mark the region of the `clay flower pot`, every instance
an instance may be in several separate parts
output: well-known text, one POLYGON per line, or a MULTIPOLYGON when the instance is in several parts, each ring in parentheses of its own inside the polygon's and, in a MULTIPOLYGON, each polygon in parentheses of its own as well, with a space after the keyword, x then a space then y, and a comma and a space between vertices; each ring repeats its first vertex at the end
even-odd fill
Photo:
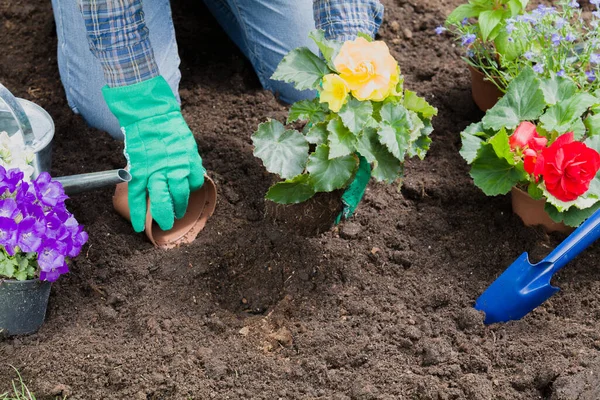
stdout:
POLYGON ((546 201, 543 199, 535 200, 527 193, 515 187, 513 187, 511 191, 512 205, 513 212, 518 215, 526 226, 531 226, 542 225, 547 232, 561 232, 567 234, 571 233, 575 228, 567 226, 563 223, 557 223, 551 219, 547 212, 544 209, 546 201))
MULTIPOLYGON (((205 182, 202 188, 190 194, 186 214, 180 219, 176 219, 173 228, 167 231, 163 231, 152 219, 149 199, 147 204, 148 209, 146 217, 145 232, 150 241, 157 247, 167 249, 175 247, 178 245, 194 241, 198 234, 205 226, 207 221, 212 215, 216 206, 217 193, 216 186, 212 180, 207 176, 205 176, 205 182)), ((113 199, 113 206, 118 213, 130 222, 130 214, 128 202, 128 188, 127 183, 122 183, 117 185, 113 199)))
POLYGON ((504 94, 491 82, 485 79, 485 75, 481 72, 470 65, 467 65, 471 73, 472 85, 472 96, 474 101, 480 110, 484 112, 493 107, 504 94))
POLYGON ((0 279, 0 336, 8 336, 30 334, 34 333, 40 328, 44 321, 51 287, 51 283, 47 281, 42 281, 35 279, 22 281, 12 280, 4 280, 0 279))

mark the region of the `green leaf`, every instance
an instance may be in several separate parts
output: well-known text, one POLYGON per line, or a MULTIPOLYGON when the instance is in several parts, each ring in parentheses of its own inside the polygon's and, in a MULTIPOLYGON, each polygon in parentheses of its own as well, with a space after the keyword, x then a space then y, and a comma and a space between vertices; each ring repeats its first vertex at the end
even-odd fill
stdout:
POLYGON ((527 192, 534 200, 538 200, 543 198, 543 192, 536 183, 532 182, 529 183, 527 192))
POLYGON ((302 174, 282 182, 280 182, 272 186, 267 193, 266 198, 267 199, 280 204, 296 204, 307 200, 313 196, 316 192, 310 181, 310 176, 307 174, 302 174))
POLYGON ((522 13, 522 11, 524 8, 520 1, 518 0, 509 0, 508 3, 509 8, 511 13, 512 18, 513 17, 522 13))
POLYGON ((586 132, 586 128, 584 123, 581 118, 576 118, 573 122, 566 130, 566 132, 573 132, 574 134, 574 139, 578 141, 580 141, 585 136, 586 132))
POLYGON ((381 109, 380 114, 382 119, 379 125, 378 133, 380 142, 385 145, 392 154, 400 161, 404 161, 405 155, 410 143, 410 136, 413 125, 409 117, 408 110, 402 106, 391 103, 386 103, 381 109))
POLYGON ((476 157, 478 151, 488 137, 486 137, 482 123, 478 122, 479 123, 473 123, 468 126, 461 132, 461 136, 462 146, 459 152, 468 164, 471 164, 476 157))
POLYGON ((470 174, 474 181, 475 185, 479 187, 486 195, 491 196, 508 193, 514 185, 521 181, 525 180, 527 176, 525 172, 508 163, 504 158, 498 158, 491 144, 484 144, 478 152, 477 157, 473 162, 470 174))
POLYGON ((285 179, 291 178, 302 173, 307 163, 309 146, 303 135, 299 132, 295 130, 285 130, 284 126, 278 121, 273 120, 260 124, 257 130, 251 138, 255 147, 253 154, 262 160, 265 167, 269 172, 278 174, 285 179))
POLYGON ((502 97, 494 107, 487 111, 482 121, 485 128, 497 130, 503 127, 507 129, 515 129, 520 122, 528 120, 535 120, 539 118, 546 106, 543 93, 540 88, 539 81, 531 67, 526 67, 515 79, 511 81, 507 89, 507 93, 502 97))
POLYGON ((418 113, 421 117, 426 118, 431 118, 437 115, 438 111, 435 107, 431 106, 425 99, 420 97, 414 92, 405 89, 404 95, 403 104, 407 109, 418 113))
POLYGON ((600 153, 600 136, 596 135, 589 137, 584 141, 584 142, 587 146, 595 150, 600 153))
POLYGON ((329 159, 329 147, 324 144, 320 144, 316 149, 314 153, 310 155, 307 166, 307 169, 311 176, 311 182, 316 192, 329 192, 346 186, 358 168, 359 160, 355 153, 344 157, 329 159))
POLYGON ((557 103, 568 99, 576 93, 577 85, 570 79, 554 76, 551 78, 540 79, 540 87, 544 95, 545 100, 548 105, 553 105, 557 103))
POLYGON ((0 259, 0 277, 13 278, 14 278, 16 271, 16 265, 8 258, 4 258, 6 259, 0 259))
POLYGON ((511 150, 508 136, 504 127, 499 132, 490 139, 489 142, 492 146, 497 156, 504 159, 511 165, 516 165, 513 152, 511 150))
POLYGON ((308 130, 305 136, 307 143, 314 144, 318 145, 326 142, 328 137, 329 133, 327 129, 327 122, 321 122, 311 126, 308 130))
POLYGON ((504 10, 499 9, 497 10, 490 10, 481 12, 479 15, 478 21, 483 41, 487 41, 488 39, 493 40, 495 37, 491 35, 492 33, 500 23, 503 18, 504 10))
POLYGON ((591 106, 596 103, 597 99, 593 96, 586 93, 579 93, 574 95, 569 99, 565 101, 562 101, 548 108, 548 109, 539 119, 542 124, 542 127, 549 132, 555 131, 561 134, 567 132, 576 120, 581 118, 582 114, 591 106))
POLYGON ((371 42, 373 41, 373 37, 369 34, 362 32, 357 32, 357 37, 359 37, 363 38, 369 42, 371 42))
POLYGON ((311 100, 302 100, 295 103, 290 107, 287 123, 290 123, 299 120, 312 122, 314 124, 323 121, 328 114, 328 110, 325 104, 319 103, 319 99, 316 98, 311 100))
POLYGON ((342 45, 342 43, 335 41, 326 39, 324 30, 318 29, 310 32, 309 37, 313 40, 320 50, 331 69, 333 69, 333 60, 338 53, 342 45))
POLYGON ((454 24, 459 23, 465 18, 469 18, 478 16, 481 11, 483 10, 482 7, 475 6, 471 4, 461 4, 453 10, 447 18, 446 23, 449 24, 454 24))
POLYGON ((350 98, 346 104, 342 106, 338 114, 341 118, 345 126, 354 134, 358 135, 360 131, 366 127, 375 124, 375 121, 372 116, 373 112, 373 107, 371 101, 360 101, 354 98, 350 98))
POLYGON ((589 135, 591 136, 595 136, 599 134, 600 134, 600 114, 594 114, 596 115, 591 115, 586 118, 584 122, 585 126, 587 129, 589 135))
POLYGON ((546 201, 556 207, 559 212, 563 212, 570 209, 570 208, 575 207, 581 210, 588 208, 595 204, 599 200, 597 194, 593 193, 589 190, 584 194, 578 197, 576 200, 565 202, 558 199, 548 192, 542 183, 540 186, 543 191, 546 201))
POLYGON ((328 139, 329 141, 329 158, 331 159, 348 155, 354 153, 356 150, 356 146, 357 138, 351 131, 347 129, 339 118, 337 118, 330 121, 327 126, 329 133, 328 139))
POLYGON ((305 47, 301 47, 291 51, 285 56, 280 63, 271 78, 294 84, 297 90, 313 89, 317 89, 320 82, 323 76, 331 72, 325 62, 305 47))
POLYGON ((497 53, 503 57, 505 61, 512 61, 518 58, 522 54, 525 43, 521 38, 515 38, 510 35, 506 30, 500 30, 494 40, 495 45, 497 53))
POLYGON ((432 141, 427 135, 421 135, 417 140, 413 141, 407 151, 409 157, 417 156, 422 160, 424 159, 432 141))
POLYGON ((548 213, 552 220, 559 223, 564 222, 566 226, 577 227, 582 223, 600 208, 600 202, 596 203, 592 206, 588 208, 583 210, 573 207, 566 211, 562 212, 558 211, 556 207, 551 204, 547 202, 544 209, 548 213))
POLYGON ((376 130, 368 127, 359 138, 357 146, 358 151, 373 167, 371 174, 377 181, 389 183, 393 182, 402 176, 403 168, 402 163, 391 154, 384 145, 379 142, 376 130))

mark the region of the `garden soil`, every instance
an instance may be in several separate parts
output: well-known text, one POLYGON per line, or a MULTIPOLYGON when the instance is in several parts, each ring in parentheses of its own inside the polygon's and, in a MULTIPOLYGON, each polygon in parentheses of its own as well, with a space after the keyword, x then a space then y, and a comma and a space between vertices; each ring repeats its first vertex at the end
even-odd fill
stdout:
MULTIPOLYGON (((15 367, 40 399, 187 399, 600 399, 600 292, 599 245, 585 252, 554 279, 563 290, 520 321, 486 327, 473 307, 475 298, 524 250, 539 260, 565 237, 526 227, 512 214, 509 196, 485 197, 473 184, 459 152, 459 131, 482 116, 471 100, 469 73, 450 37, 432 33, 459 0, 383 0, 387 10, 380 34, 401 64, 407 87, 418 92, 439 109, 431 150, 424 161, 408 160, 403 184, 386 186, 372 182, 355 216, 339 226, 312 234, 268 215, 263 196, 273 179, 252 154, 251 133, 266 118, 285 119, 287 109, 270 93, 261 89, 253 70, 199 1, 177 0, 173 9, 182 60, 181 95, 184 115, 196 136, 205 165, 220 189, 216 213, 195 242, 170 251, 157 250, 111 209, 111 188, 74 196, 68 206, 89 231, 89 242, 71 265, 71 272, 53 285, 46 322, 36 335, 0 340, 0 393, 9 390, 15 367)), ((0 81, 17 95, 42 105, 56 120, 53 175, 65 175, 123 167, 122 145, 101 132, 87 127, 82 118, 70 112, 60 81, 56 61, 56 33, 48 0, 0 0, 0 81)))

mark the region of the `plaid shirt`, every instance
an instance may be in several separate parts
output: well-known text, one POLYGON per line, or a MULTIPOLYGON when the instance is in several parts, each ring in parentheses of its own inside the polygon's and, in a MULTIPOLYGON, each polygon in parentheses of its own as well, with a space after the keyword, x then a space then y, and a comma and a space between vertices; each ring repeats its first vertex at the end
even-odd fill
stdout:
MULTIPOLYGON (((102 65, 107 84, 111 87, 124 86, 141 82, 160 75, 150 42, 142 8, 142 0, 78 0, 85 22, 90 49, 102 65)), ((342 41, 354 38, 359 31, 374 36, 382 22, 383 8, 379 0, 313 0, 314 19, 316 28, 324 30, 326 37, 342 41)))

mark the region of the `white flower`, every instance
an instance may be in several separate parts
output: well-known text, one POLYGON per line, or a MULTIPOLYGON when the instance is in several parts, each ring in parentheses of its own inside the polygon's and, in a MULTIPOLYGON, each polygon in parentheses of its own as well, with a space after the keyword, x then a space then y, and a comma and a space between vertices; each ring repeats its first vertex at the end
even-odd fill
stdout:
POLYGON ((29 181, 34 172, 34 167, 31 165, 34 159, 34 153, 30 150, 25 148, 24 142, 15 136, 11 137, 5 132, 0 132, 0 165, 6 169, 12 169, 16 168, 21 170, 24 174, 24 179, 29 181))

